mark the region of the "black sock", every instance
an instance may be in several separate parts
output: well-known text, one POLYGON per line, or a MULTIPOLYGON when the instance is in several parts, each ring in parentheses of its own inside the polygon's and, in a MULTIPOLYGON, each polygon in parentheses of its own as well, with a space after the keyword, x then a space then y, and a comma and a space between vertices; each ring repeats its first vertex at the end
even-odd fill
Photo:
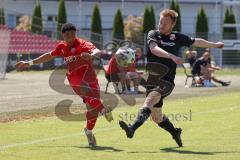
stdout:
POLYGON ((131 125, 131 129, 132 129, 134 133, 136 129, 137 131, 137 127, 138 129, 149 117, 151 113, 151 110, 148 108, 144 108, 139 111, 136 121, 132 124, 134 125, 131 125))
POLYGON ((173 125, 165 115, 163 118, 163 121, 158 124, 158 126, 159 126, 167 131, 174 137, 176 133, 176 130, 174 126, 173 125))
POLYGON ((225 85, 227 83, 223 81, 219 81, 219 82, 221 85, 225 85))
POLYGON ((215 80, 215 82, 220 83, 222 86, 224 83, 226 83, 220 80, 215 80))
POLYGON ((225 82, 220 81, 222 82, 218 82, 222 85, 226 84, 225 83, 225 82))

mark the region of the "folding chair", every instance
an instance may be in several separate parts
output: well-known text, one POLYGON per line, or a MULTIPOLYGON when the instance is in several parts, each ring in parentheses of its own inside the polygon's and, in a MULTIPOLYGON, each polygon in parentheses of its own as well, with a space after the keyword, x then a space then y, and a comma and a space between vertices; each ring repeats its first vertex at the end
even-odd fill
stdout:
POLYGON ((109 77, 111 76, 107 74, 107 71, 109 66, 107 65, 103 65, 103 68, 106 80, 107 80, 107 83, 105 89, 105 94, 107 94, 108 88, 108 87, 111 81, 113 84, 113 86, 116 92, 119 94, 121 93, 118 87, 118 83, 120 82, 116 81, 112 81, 111 77, 109 77))
POLYGON ((188 73, 188 70, 192 70, 191 69, 190 63, 184 63, 182 64, 184 71, 184 72, 186 76, 185 82, 185 86, 187 86, 188 79, 191 78, 192 79, 192 83, 191 86, 193 86, 195 82, 194 77, 195 76, 190 73, 188 73))

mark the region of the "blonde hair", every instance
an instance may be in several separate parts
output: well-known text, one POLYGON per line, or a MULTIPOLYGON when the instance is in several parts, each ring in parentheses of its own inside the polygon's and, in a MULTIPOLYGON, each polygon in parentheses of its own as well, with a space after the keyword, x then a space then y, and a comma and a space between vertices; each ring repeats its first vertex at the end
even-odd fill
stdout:
POLYGON ((178 15, 178 13, 176 11, 168 9, 164 9, 164 10, 160 12, 160 17, 170 17, 174 24, 175 23, 176 23, 178 15))
POLYGON ((136 50, 135 48, 136 52, 141 52, 141 48, 136 48, 136 50))

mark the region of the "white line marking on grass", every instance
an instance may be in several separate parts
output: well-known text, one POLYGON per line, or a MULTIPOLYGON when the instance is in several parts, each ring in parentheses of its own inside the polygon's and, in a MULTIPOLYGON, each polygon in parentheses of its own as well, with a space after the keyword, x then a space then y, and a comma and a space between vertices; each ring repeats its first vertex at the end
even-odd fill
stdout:
POLYGON ((67 138, 81 135, 84 135, 79 133, 77 134, 73 134, 65 136, 55 137, 51 137, 49 138, 36 140, 27 142, 18 143, 6 145, 0 146, 0 150, 2 150, 10 148, 22 146, 34 144, 45 142, 57 140, 67 138))
MULTIPOLYGON (((86 135, 83 133, 74 133, 76 134, 72 134, 63 136, 55 137, 51 137, 43 139, 42 139, 31 141, 19 143, 11 144, 0 146, 0 151, 3 150, 16 147, 21 147, 23 146, 35 144, 47 142, 51 141, 64 139, 67 138, 73 138, 71 137, 86 135)), ((116 129, 119 127, 110 127, 112 128, 108 128, 96 129, 96 132, 93 133, 102 132, 116 129)))
MULTIPOLYGON (((16 147, 21 147, 23 146, 35 144, 47 142, 51 141, 64 139, 67 138, 71 138, 77 136, 81 136, 85 134, 83 133, 78 133, 74 134, 68 135, 65 136, 53 137, 42 139, 31 141, 19 143, 11 144, 0 146, 0 151, 3 150, 16 147)), ((194 115, 199 114, 203 114, 212 113, 221 112, 229 110, 239 109, 240 107, 240 106, 232 106, 230 107, 218 109, 207 111, 201 112, 197 112, 193 113, 194 115)), ((102 132, 112 130, 119 128, 120 127, 112 127, 110 128, 106 128, 96 129, 95 133, 100 132, 102 132)), ((113 111, 119 113, 123 113, 125 112, 117 111, 113 111)))

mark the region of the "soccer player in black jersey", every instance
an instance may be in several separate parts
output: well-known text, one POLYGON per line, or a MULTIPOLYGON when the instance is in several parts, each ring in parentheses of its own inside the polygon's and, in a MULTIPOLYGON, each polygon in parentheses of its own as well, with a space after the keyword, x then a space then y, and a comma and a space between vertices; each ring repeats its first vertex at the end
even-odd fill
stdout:
POLYGON ((191 38, 183 34, 176 32, 172 31, 173 27, 175 26, 178 14, 174 10, 165 9, 160 13, 160 17, 159 26, 158 30, 152 30, 148 33, 147 40, 147 70, 149 74, 146 87, 147 89, 147 96, 143 105, 139 111, 138 115, 134 123, 128 125, 123 121, 119 121, 120 127, 125 131, 128 138, 132 138, 136 130, 148 119, 150 115, 155 123, 160 127, 164 129, 171 134, 173 139, 175 140, 179 147, 183 147, 181 138, 182 128, 175 128, 173 124, 170 121, 162 112, 163 99, 170 94, 173 89, 175 85, 174 82, 176 71, 177 64, 182 64, 182 59, 176 55, 180 48, 184 46, 189 47, 192 45, 199 47, 208 48, 221 48, 225 45, 221 42, 213 43, 200 38, 191 38))

